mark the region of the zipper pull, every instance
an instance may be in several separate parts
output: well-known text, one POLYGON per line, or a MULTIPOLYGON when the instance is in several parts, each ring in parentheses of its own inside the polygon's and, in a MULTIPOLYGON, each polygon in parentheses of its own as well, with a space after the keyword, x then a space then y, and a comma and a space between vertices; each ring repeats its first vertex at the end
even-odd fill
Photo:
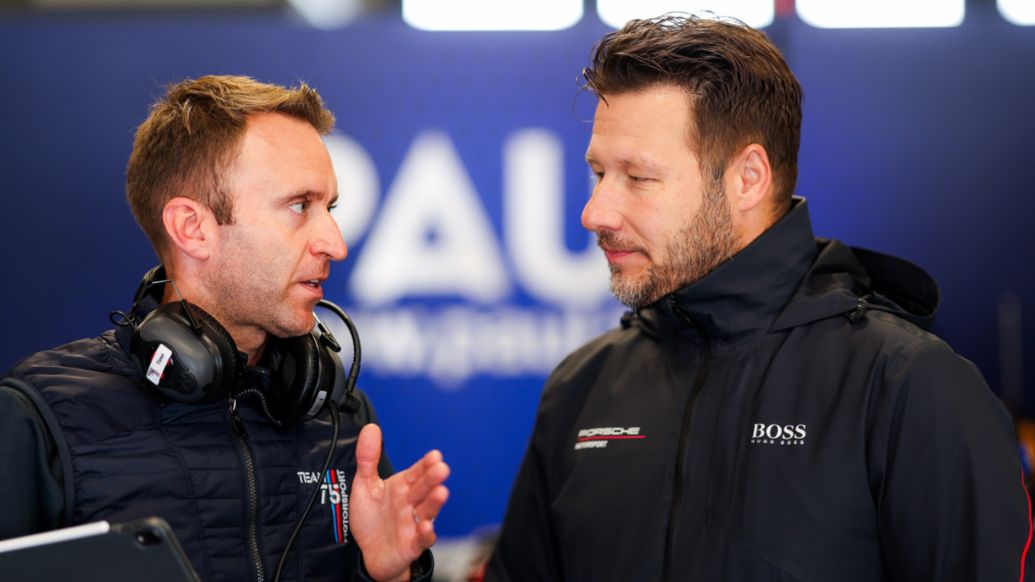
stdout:
POLYGON ((847 317, 852 324, 859 324, 864 319, 868 306, 867 298, 863 297, 858 300, 857 307, 847 314, 847 317))
POLYGON ((237 411, 237 399, 233 397, 228 399, 228 407, 229 419, 231 426, 239 436, 246 440, 248 439, 248 434, 245 429, 245 427, 237 411))

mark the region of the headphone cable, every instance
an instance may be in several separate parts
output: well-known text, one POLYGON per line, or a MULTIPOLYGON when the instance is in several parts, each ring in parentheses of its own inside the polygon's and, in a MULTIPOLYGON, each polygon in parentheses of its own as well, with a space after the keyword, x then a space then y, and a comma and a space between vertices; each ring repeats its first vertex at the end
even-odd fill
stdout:
MULTIPOLYGON (((300 532, 303 524, 309 514, 322 487, 317 485, 312 493, 305 508, 296 525, 280 558, 272 582, 279 582, 281 574, 289 552, 300 532)), ((339 412, 336 404, 333 400, 329 400, 328 405, 333 427, 331 443, 321 471, 321 483, 325 482, 329 467, 335 450, 340 426, 339 412)), ((299 580, 303 579, 300 572, 299 580)))
MULTIPOLYGON (((353 344, 353 360, 346 379, 344 405, 349 412, 356 412, 359 408, 358 403, 353 394, 360 367, 361 357, 361 345, 357 330, 351 319, 345 311, 335 304, 326 300, 321 300, 317 304, 334 312, 345 324, 350 333, 353 344)), ((304 511, 300 517, 279 560, 272 582, 279 582, 282 571, 288 554, 299 534, 303 524, 310 512, 322 487, 317 486, 310 497, 304 511)), ((321 483, 327 478, 328 470, 337 444, 340 422, 338 406, 334 398, 327 398, 327 405, 329 409, 333 427, 333 432, 330 446, 321 473, 321 483)), ((326 327, 320 320, 315 318, 322 333, 331 342, 331 348, 336 352, 340 351, 340 346, 326 327)))

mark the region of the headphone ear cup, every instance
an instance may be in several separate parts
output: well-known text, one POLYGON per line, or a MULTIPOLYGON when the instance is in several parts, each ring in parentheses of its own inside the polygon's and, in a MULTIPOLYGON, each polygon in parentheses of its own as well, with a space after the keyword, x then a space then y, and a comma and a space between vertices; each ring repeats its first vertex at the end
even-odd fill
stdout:
POLYGON ((272 414, 282 423, 289 424, 317 416, 330 394, 335 374, 333 361, 329 360, 326 348, 322 347, 312 333, 296 337, 283 339, 272 338, 267 346, 267 365, 273 372, 272 382, 267 396, 272 414))
POLYGON ((236 346, 231 336, 214 318, 198 307, 181 302, 172 302, 163 305, 153 311, 135 328, 129 351, 138 362, 147 379, 161 396, 172 401, 193 404, 204 404, 218 401, 227 397, 235 386, 241 370, 236 346), (189 309, 200 329, 194 329, 184 309, 189 309))

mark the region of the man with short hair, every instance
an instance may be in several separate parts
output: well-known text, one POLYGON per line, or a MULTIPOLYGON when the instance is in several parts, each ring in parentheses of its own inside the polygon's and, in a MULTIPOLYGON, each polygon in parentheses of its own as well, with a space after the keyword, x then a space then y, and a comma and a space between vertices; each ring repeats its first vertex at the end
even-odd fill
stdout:
POLYGON ((144 278, 129 313, 122 313, 114 331, 32 355, 14 366, 0 385, 0 473, 5 484, 0 501, 0 538, 100 520, 127 521, 156 514, 169 522, 199 575, 206 580, 276 579, 307 580, 402 580, 430 577, 435 518, 446 500, 448 467, 434 450, 409 468, 391 476, 373 409, 364 394, 346 394, 344 368, 334 351, 341 348, 329 333, 315 332, 314 306, 321 300, 331 261, 343 261, 348 251, 330 211, 338 200, 337 181, 322 136, 333 128, 334 118, 315 91, 305 85, 290 89, 233 76, 209 76, 172 85, 138 129, 127 171, 127 195, 134 214, 163 264, 144 278), (318 500, 308 518, 301 520, 310 497, 318 500))
POLYGON ((632 309, 617 328, 581 347, 560 364, 546 384, 528 449, 518 475, 486 580, 702 580, 706 581, 829 580, 1018 580, 1024 576, 1032 525, 1011 420, 974 366, 925 329, 939 300, 935 283, 925 272, 903 260, 814 237, 805 200, 794 195, 803 91, 779 52, 762 33, 735 22, 669 15, 651 20, 636 20, 602 38, 583 77, 599 100, 586 159, 599 180, 582 214, 583 226, 596 233, 611 270, 612 291, 632 309))

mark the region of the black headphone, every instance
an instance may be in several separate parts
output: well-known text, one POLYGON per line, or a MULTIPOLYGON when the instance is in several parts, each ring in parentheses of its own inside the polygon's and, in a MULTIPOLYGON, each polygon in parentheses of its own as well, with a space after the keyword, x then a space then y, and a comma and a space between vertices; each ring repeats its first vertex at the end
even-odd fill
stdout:
POLYGON ((342 309, 326 300, 319 303, 335 312, 348 326, 354 342, 354 361, 347 378, 339 355, 341 346, 321 321, 314 332, 291 338, 268 337, 262 362, 256 367, 247 367, 245 355, 239 352, 231 336, 213 316, 182 298, 159 306, 138 322, 140 304, 148 295, 161 304, 162 284, 167 282, 163 266, 157 266, 145 275, 135 295, 132 312, 127 318, 134 328, 129 351, 148 381, 162 398, 170 401, 194 404, 212 403, 229 397, 242 387, 245 379, 258 385, 268 405, 268 412, 274 421, 285 425, 315 417, 330 398, 341 408, 355 412, 359 404, 352 393, 359 366, 360 347, 354 325, 342 309))

